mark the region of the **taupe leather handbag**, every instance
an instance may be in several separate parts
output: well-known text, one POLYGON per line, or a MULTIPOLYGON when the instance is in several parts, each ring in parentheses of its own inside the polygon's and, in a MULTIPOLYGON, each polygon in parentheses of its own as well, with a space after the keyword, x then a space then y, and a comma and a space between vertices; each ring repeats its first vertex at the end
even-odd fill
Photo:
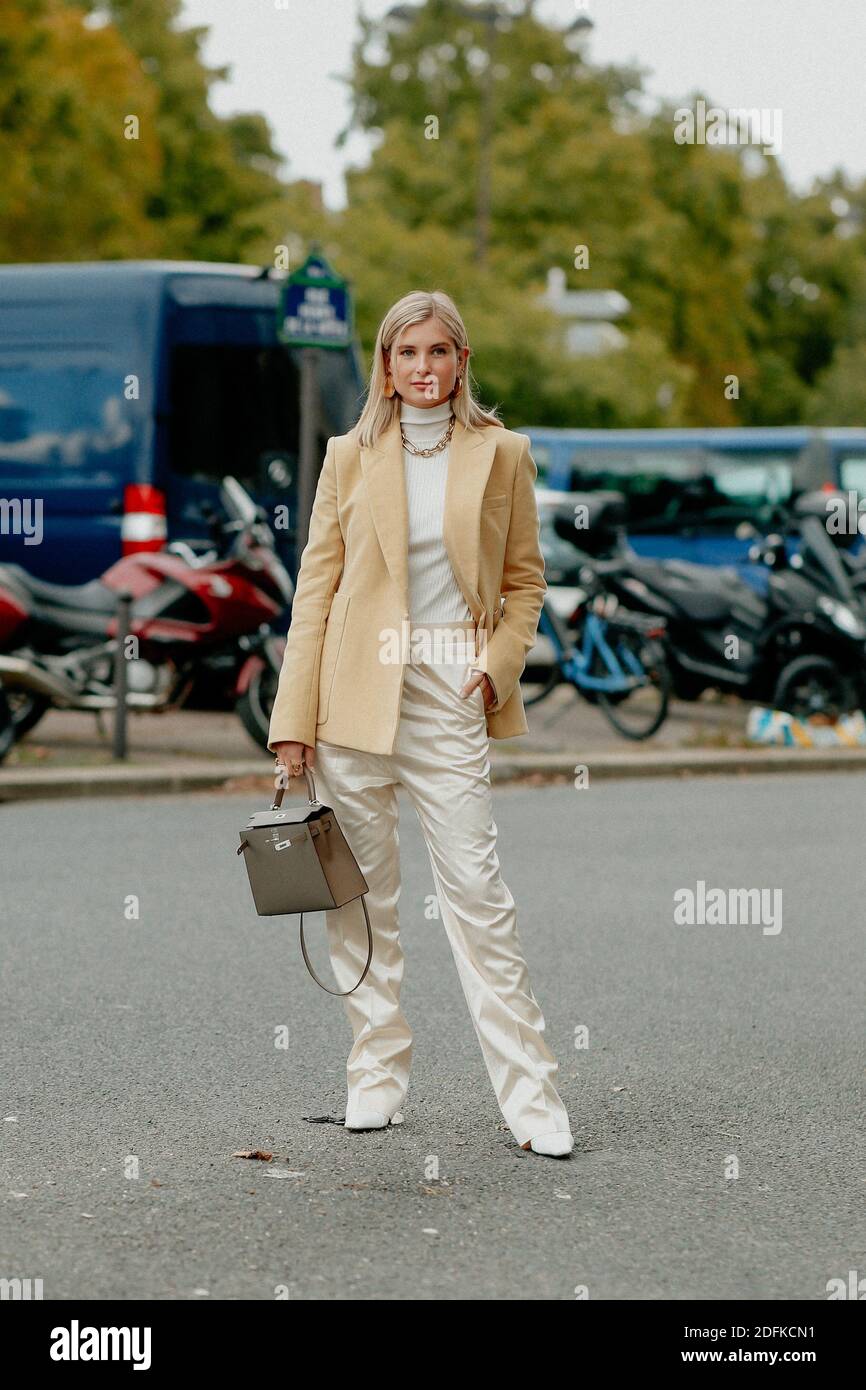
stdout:
POLYGON ((372 961, 373 939, 367 904, 363 896, 369 888, 331 808, 318 801, 311 771, 304 765, 309 804, 282 808, 284 789, 278 789, 271 809, 251 815, 246 828, 240 832, 241 842, 236 854, 244 856, 257 914, 266 916, 300 913, 300 941, 304 960, 313 979, 327 993, 341 997, 353 993, 365 979, 372 961), (368 954, 364 970, 356 984, 348 991, 330 990, 318 977, 307 954, 303 923, 303 913, 339 908, 361 896, 368 939, 368 954))

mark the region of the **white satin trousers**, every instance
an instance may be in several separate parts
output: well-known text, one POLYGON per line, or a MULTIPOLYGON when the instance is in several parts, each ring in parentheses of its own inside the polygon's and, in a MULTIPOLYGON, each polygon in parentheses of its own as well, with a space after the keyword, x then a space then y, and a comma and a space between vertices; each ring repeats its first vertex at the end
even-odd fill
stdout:
MULTIPOLYGON (((392 754, 372 754, 319 741, 314 771, 319 799, 332 806, 369 886, 366 899, 374 937, 373 963, 364 983, 342 1001, 355 1038, 347 1063, 347 1116, 374 1109, 391 1117, 402 1108, 409 1081, 413 1038, 399 1000, 404 969, 398 918, 400 887, 397 784, 408 790, 427 845, 439 908, 473 1023, 501 1112, 518 1144, 571 1126, 554 1082, 559 1068, 545 1041, 545 1021, 531 988, 518 934, 514 898, 502 878, 497 852, 483 695, 480 687, 463 699, 458 692, 469 674, 465 647, 460 661, 438 647, 406 665, 397 740, 392 754)), ((349 989, 364 967, 367 943, 361 902, 357 900, 325 914, 330 956, 338 988, 349 989)))

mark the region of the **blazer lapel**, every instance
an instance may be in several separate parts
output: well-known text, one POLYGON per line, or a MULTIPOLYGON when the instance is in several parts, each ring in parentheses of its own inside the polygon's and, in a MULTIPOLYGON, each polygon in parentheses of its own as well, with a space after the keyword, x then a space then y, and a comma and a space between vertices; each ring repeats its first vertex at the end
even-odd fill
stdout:
MULTIPOLYGON (((493 428, 479 432, 467 430, 458 420, 449 447, 443 523, 443 541, 459 585, 476 622, 483 613, 482 601, 478 592, 481 503, 495 455, 496 442, 493 428)), ((382 435, 377 446, 360 448, 360 462, 375 528, 388 570, 408 607, 408 506, 399 420, 395 420, 382 435)))

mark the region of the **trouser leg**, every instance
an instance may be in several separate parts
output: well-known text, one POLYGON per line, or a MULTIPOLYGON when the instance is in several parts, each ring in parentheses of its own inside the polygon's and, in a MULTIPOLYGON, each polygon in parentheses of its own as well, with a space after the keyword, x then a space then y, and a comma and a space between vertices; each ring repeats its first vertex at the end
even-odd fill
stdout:
POLYGON ((400 779, 411 795, 425 837, 443 920, 484 1060, 503 1115, 518 1143, 570 1128, 567 1113, 554 1084, 559 1068, 546 1042, 544 1017, 532 989, 518 934, 515 900, 502 877, 496 848, 497 828, 493 817, 486 730, 481 706, 456 695, 461 676, 429 665, 413 678, 409 696, 419 736, 406 743, 399 762, 400 779))
MULTIPOLYGON (((405 963, 399 937, 400 872, 397 798, 394 785, 357 786, 350 776, 341 776, 340 763, 348 753, 319 745, 316 768, 317 795, 332 808, 369 886, 366 898, 373 936, 373 960, 365 981, 342 1002, 355 1039, 347 1061, 347 1113, 373 1109, 390 1116, 401 1108, 408 1085, 412 1053, 412 1034, 399 1001, 405 963)), ((351 989, 364 967, 368 946, 363 909, 359 899, 325 914, 332 967, 339 989, 351 989)))

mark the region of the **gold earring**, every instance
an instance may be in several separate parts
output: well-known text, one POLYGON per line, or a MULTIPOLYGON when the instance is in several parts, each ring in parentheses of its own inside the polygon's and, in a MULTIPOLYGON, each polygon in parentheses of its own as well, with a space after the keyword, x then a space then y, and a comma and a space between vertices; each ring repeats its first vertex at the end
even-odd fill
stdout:
POLYGON ((386 379, 383 393, 386 398, 392 398, 395 393, 395 389, 392 376, 388 372, 386 379))
POLYGON ((462 390, 462 377, 457 377, 456 381, 455 386, 452 391, 452 397, 458 397, 462 390))

